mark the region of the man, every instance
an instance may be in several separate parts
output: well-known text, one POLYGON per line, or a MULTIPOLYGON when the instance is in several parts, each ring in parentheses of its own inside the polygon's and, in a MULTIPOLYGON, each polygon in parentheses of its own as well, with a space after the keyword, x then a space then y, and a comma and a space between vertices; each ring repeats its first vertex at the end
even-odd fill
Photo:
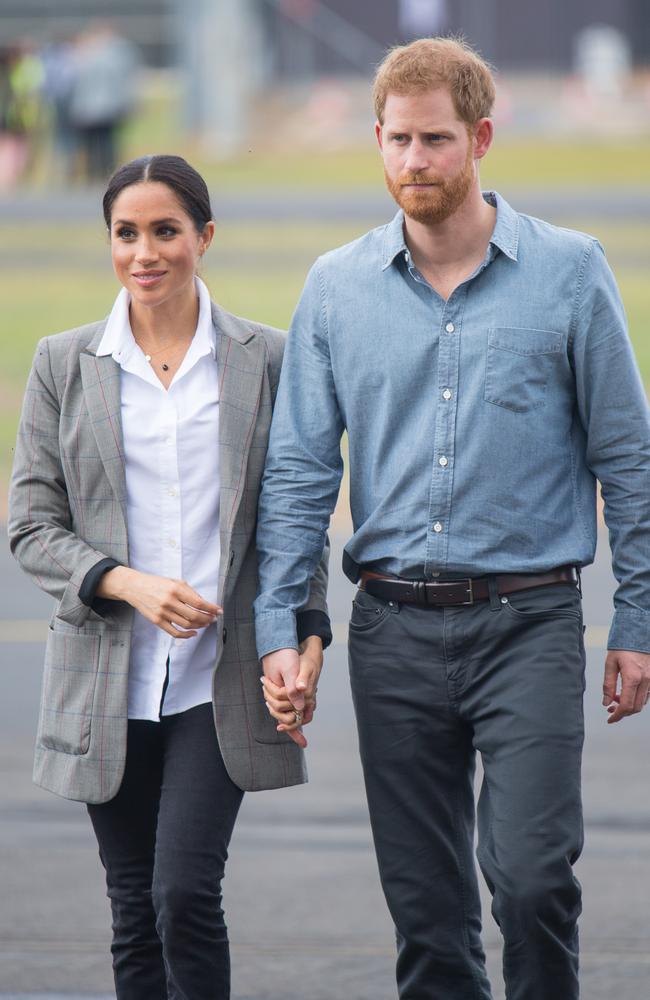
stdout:
POLYGON ((375 79, 376 132, 388 187, 401 208, 392 222, 317 260, 309 276, 289 334, 259 512, 260 592, 256 605, 258 651, 263 660, 268 705, 283 727, 304 741, 290 708, 312 710, 313 676, 299 669, 294 619, 319 556, 341 477, 340 437, 348 430, 353 537, 345 548, 344 569, 360 585, 350 621, 350 670, 371 819, 383 887, 398 935, 398 994, 405 1000, 489 1000, 473 854, 475 752, 480 751, 485 774, 478 805, 479 862, 493 896, 493 912, 504 937, 504 972, 509 1000, 570 1000, 578 996, 578 920, 581 890, 571 871, 582 847, 580 784, 584 666, 579 568, 593 561, 596 539, 596 479, 601 482, 618 587, 605 670, 604 701, 613 723, 644 708, 650 685, 650 420, 614 281, 596 240, 517 213, 495 193, 480 194, 478 164, 491 145, 494 83, 487 65, 462 42, 428 38, 390 52, 375 79))

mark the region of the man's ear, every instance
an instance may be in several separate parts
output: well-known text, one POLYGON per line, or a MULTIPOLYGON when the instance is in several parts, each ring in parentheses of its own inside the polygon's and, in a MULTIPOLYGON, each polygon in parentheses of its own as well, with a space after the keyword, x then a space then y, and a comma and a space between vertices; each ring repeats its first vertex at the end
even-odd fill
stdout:
POLYGON ((379 148, 383 152, 382 126, 377 120, 375 123, 375 133, 379 148))
POLYGON ((474 159, 482 159, 488 151, 493 141, 494 129, 492 118, 485 117, 480 119, 473 127, 474 155, 474 159))

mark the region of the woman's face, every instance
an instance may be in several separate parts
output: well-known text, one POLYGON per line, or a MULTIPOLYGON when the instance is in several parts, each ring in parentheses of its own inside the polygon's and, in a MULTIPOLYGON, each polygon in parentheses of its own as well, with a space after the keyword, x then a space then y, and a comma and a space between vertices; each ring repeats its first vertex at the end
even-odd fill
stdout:
POLYGON ((161 182, 147 181, 125 187, 113 203, 110 234, 113 268, 118 279, 131 295, 133 302, 148 307, 156 307, 193 292, 193 281, 198 261, 211 242, 215 225, 209 222, 200 236, 192 220, 170 187, 161 182))

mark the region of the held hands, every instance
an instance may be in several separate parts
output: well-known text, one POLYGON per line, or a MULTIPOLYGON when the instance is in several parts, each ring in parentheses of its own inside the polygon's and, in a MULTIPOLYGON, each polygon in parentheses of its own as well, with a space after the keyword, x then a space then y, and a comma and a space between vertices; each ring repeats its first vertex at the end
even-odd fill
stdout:
POLYGON ((197 635, 197 629, 211 625, 222 612, 222 608, 205 600, 185 582, 142 572, 120 566, 107 571, 101 579, 95 595, 99 597, 125 601, 131 605, 144 617, 174 638, 187 638, 197 635))
POLYGON ((640 713, 650 698, 650 654, 636 651, 618 650, 609 650, 606 658, 603 691, 603 703, 609 714, 607 723, 615 723, 627 716, 640 713), (621 691, 617 693, 619 674, 621 681, 621 691))
POLYGON ((277 731, 286 732, 302 748, 307 747, 307 741, 302 732, 302 726, 311 722, 316 708, 316 691, 323 660, 323 651, 320 637, 310 636, 301 645, 299 651, 292 649, 281 649, 267 655, 262 660, 264 675, 261 679, 266 703, 270 713, 278 722, 277 731))

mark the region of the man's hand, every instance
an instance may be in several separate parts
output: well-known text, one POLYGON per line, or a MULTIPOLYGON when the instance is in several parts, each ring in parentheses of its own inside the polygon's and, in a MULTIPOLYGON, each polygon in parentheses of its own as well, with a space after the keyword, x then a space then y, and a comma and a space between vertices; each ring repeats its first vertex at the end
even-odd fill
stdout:
POLYGON ((175 638, 187 638, 197 635, 197 629, 211 625, 222 612, 220 607, 206 600, 184 581, 154 575, 119 566, 107 571, 100 580, 96 593, 98 597, 126 601, 148 620, 175 638))
POLYGON ((265 700, 271 714, 278 722, 277 731, 288 732, 291 738, 301 747, 307 747, 307 741, 302 732, 302 726, 312 720, 316 705, 316 690, 323 660, 323 651, 320 637, 310 636, 301 645, 299 651, 292 649, 281 649, 267 655, 262 660, 264 675, 262 679, 265 700))
POLYGON ((639 713, 648 702, 650 695, 650 654, 636 651, 618 650, 610 650, 607 655, 603 688, 603 703, 609 714, 608 723, 615 723, 627 716, 639 713), (621 691, 617 693, 619 674, 621 681, 621 691))

